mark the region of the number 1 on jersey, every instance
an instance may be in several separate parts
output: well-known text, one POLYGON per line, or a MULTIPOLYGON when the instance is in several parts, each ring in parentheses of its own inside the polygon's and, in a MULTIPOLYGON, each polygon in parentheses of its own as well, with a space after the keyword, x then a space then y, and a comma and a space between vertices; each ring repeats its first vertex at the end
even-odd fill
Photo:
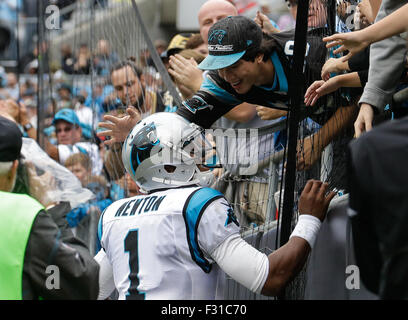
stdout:
POLYGON ((139 273, 138 237, 138 229, 134 229, 129 231, 124 241, 125 252, 129 252, 129 262, 130 272, 129 277, 130 283, 127 295, 126 296, 126 300, 141 300, 145 299, 145 294, 138 291, 137 288, 139 284, 138 271, 139 273))

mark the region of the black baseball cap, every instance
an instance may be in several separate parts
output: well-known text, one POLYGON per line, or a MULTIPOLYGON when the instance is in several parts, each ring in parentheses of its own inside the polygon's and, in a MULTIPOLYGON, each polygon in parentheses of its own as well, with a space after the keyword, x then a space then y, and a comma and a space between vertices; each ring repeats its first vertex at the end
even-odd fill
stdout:
POLYGON ((0 116, 0 162, 7 162, 16 160, 20 158, 20 153, 22 145, 22 134, 20 130, 16 124, 12 121, 4 117, 0 116))
POLYGON ((208 35, 208 45, 209 55, 197 66, 203 70, 218 70, 229 66, 241 59, 249 48, 259 48, 262 40, 262 29, 252 20, 243 16, 229 16, 215 23, 210 29, 208 35))

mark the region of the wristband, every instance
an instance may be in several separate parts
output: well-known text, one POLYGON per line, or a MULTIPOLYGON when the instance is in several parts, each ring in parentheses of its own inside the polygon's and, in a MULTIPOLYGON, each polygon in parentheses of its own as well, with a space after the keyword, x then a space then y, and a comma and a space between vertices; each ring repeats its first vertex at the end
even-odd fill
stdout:
POLYGON ((321 221, 317 218, 311 215, 304 214, 300 214, 299 217, 298 221, 290 237, 290 238, 294 236, 300 237, 306 240, 309 244, 312 249, 313 249, 314 244, 321 225, 321 221))

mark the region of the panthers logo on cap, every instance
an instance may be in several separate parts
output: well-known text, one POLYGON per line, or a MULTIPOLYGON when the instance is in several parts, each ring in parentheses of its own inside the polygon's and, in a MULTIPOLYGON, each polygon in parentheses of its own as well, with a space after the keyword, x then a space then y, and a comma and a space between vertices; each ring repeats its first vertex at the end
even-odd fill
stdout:
POLYGON ((218 44, 222 45, 221 44, 223 39, 227 33, 225 30, 222 30, 218 29, 213 31, 212 32, 209 37, 209 42, 212 42, 213 40, 217 40, 218 44))

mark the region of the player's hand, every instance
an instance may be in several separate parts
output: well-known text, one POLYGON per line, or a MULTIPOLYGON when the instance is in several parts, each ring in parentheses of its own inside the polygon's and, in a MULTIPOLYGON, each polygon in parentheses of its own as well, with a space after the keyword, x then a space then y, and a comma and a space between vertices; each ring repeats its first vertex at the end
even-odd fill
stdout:
POLYGON ((97 133, 98 136, 108 136, 112 138, 103 142, 107 145, 110 146, 117 142, 121 142, 125 141, 126 137, 141 118, 140 113, 133 107, 128 107, 126 111, 129 114, 121 118, 110 115, 105 115, 104 118, 105 122, 100 122, 98 126, 109 130, 102 131, 97 133))
POLYGON ((203 72, 197 66, 197 62, 193 58, 187 59, 179 54, 174 55, 170 56, 169 63, 170 67, 168 71, 173 77, 176 83, 184 86, 193 92, 197 92, 200 88, 203 80, 202 75, 203 72))
POLYGON ((362 103, 360 107, 360 110, 357 118, 354 124, 355 134, 356 138, 360 137, 362 133, 366 131, 370 131, 372 128, 372 123, 374 116, 374 111, 372 106, 368 104, 364 103, 362 103))
POLYGON ((322 80, 316 81, 308 88, 305 94, 305 98, 304 101, 307 107, 308 106, 313 106, 320 97, 335 91, 339 88, 339 86, 337 82, 336 77, 332 77, 334 78, 331 78, 327 81, 322 80))
POLYGON ((328 37, 323 38, 323 42, 329 42, 325 47, 330 48, 337 46, 341 46, 333 51, 334 55, 348 50, 349 52, 347 55, 341 58, 341 61, 344 62, 350 59, 353 55, 367 47, 371 43, 361 35, 361 31, 354 31, 356 32, 342 33, 338 33, 328 37))
POLYGON ((310 168, 320 157, 323 150, 323 148, 320 144, 316 135, 316 134, 306 137, 305 139, 298 141, 297 154, 297 162, 296 166, 298 171, 306 170, 310 168))
POLYGON ((255 16, 254 20, 260 27, 264 33, 268 34, 275 33, 279 33, 280 31, 273 26, 268 17, 259 11, 257 11, 256 18, 255 16))
POLYGON ((315 216, 323 222, 327 212, 327 210, 331 200, 332 200, 336 193, 332 191, 327 194, 328 184, 325 182, 324 184, 322 181, 314 180, 309 180, 303 190, 299 199, 298 206, 299 214, 307 214, 315 216))
POLYGON ((263 120, 271 120, 279 118, 286 115, 287 113, 287 111, 276 109, 261 106, 257 106, 256 109, 258 117, 263 120))

